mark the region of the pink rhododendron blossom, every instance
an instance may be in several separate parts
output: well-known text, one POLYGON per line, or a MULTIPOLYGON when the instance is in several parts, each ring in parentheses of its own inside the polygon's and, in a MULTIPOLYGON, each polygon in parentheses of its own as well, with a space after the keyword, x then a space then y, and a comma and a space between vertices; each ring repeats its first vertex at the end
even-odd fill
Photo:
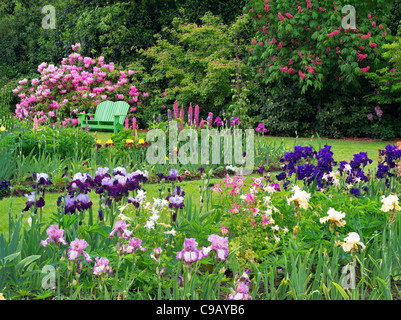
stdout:
MULTIPOLYGON (((127 79, 127 74, 132 75, 134 70, 118 70, 114 73, 115 67, 113 62, 106 64, 102 56, 97 59, 81 56, 79 52, 75 52, 80 48, 80 44, 72 45, 73 53, 62 59, 60 65, 48 64, 44 62, 39 65, 37 70, 41 75, 29 82, 25 79, 19 81, 21 85, 14 89, 12 93, 20 93, 20 103, 17 103, 15 112, 18 118, 23 119, 28 117, 32 118, 37 111, 42 111, 46 113, 46 118, 43 114, 39 120, 44 122, 51 119, 56 119, 52 115, 47 120, 47 115, 50 110, 61 108, 59 116, 67 118, 71 115, 70 111, 64 106, 69 99, 80 111, 89 111, 97 106, 101 100, 113 100, 115 99, 124 100, 125 97, 124 92, 128 92, 131 87, 130 95, 137 97, 136 101, 127 98, 126 102, 140 104, 139 96, 146 97, 147 94, 143 95, 136 89, 132 90, 134 86, 127 79), (115 95, 111 96, 107 95, 106 92, 115 92, 115 95), (101 68, 107 68, 108 70, 101 71, 101 68)), ((71 120, 63 119, 61 124, 66 125, 72 122, 71 120)))

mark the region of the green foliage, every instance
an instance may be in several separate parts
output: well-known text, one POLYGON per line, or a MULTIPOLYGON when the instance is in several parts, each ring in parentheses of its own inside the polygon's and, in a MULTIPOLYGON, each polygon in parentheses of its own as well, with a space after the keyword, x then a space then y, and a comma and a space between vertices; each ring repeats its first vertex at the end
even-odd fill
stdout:
MULTIPOLYGON (((79 152, 84 156, 89 156, 89 149, 93 147, 94 141, 92 137, 83 131, 76 128, 58 128, 54 129, 46 127, 42 127, 42 130, 35 133, 34 131, 30 130, 25 131, 21 136, 21 149, 23 155, 27 155, 32 152, 35 154, 40 154, 40 150, 45 150, 47 154, 57 153, 61 157, 72 157, 79 152)), ((16 134, 15 139, 15 143, 18 143, 18 137, 16 134)))
POLYGON ((7 81, 7 83, 2 86, 0 83, 0 117, 6 115, 11 112, 12 114, 15 110, 15 105, 18 101, 18 98, 14 95, 12 94, 12 90, 18 85, 16 80, 12 80, 14 81, 7 81))
POLYGON ((245 0, 231 0, 222 4, 217 4, 213 1, 200 1, 195 6, 192 1, 185 0, 175 1, 169 0, 160 2, 155 0, 120 1, 76 0, 24 1, 0 1, 0 52, 2 59, 0 66, 0 84, 3 79, 13 79, 26 77, 35 72, 37 67, 40 63, 45 62, 57 64, 69 53, 69 49, 72 43, 80 43, 84 49, 83 54, 90 55, 94 53, 105 56, 105 60, 111 60, 118 64, 126 64, 139 57, 138 51, 151 46, 155 44, 154 34, 161 32, 163 27, 170 25, 180 8, 182 8, 180 15, 186 17, 191 21, 199 22, 198 18, 209 11, 217 15, 221 14, 224 22, 228 23, 234 20, 245 4, 245 0), (56 14, 56 29, 44 29, 40 26, 45 15, 41 10, 46 5, 54 6, 56 14))
POLYGON ((401 22, 401 1, 397 1, 399 0, 395 1, 394 2, 393 8, 390 11, 389 23, 389 27, 391 31, 391 32, 394 36, 397 32, 398 27, 400 22, 401 22))
MULTIPOLYGON (((333 97, 332 101, 326 101, 316 115, 316 119, 318 124, 316 132, 322 136, 335 138, 348 137, 363 137, 372 135, 372 129, 371 124, 366 115, 370 112, 371 107, 359 105, 364 102, 349 95, 341 95, 343 96, 333 97)), ((373 138, 378 138, 378 136, 374 134, 373 138)))
POLYGON ((280 90, 284 85, 286 79, 297 81, 301 94, 311 89, 320 90, 327 86, 334 90, 342 89, 346 86, 360 89, 360 81, 361 69, 367 67, 373 68, 377 63, 376 54, 381 50, 380 45, 393 39, 387 27, 388 18, 385 14, 379 21, 378 17, 390 4, 386 1, 376 1, 374 7, 365 2, 355 1, 346 4, 354 6, 358 16, 358 31, 339 30, 342 21, 341 2, 333 5, 332 1, 314 1, 309 8, 302 3, 300 12, 292 1, 285 0, 277 4, 267 4, 256 1, 250 1, 246 7, 254 21, 254 26, 257 31, 253 40, 252 55, 249 61, 254 64, 262 64, 261 70, 265 84, 275 84, 275 89, 280 90), (368 60, 358 61, 358 48, 364 46, 363 52, 368 55, 368 60), (368 12, 372 14, 372 22, 368 17, 368 12), (371 26, 373 20, 377 23, 376 27, 371 26), (361 38, 370 32, 369 38, 361 38), (377 43, 375 47, 370 47, 371 43, 377 43), (339 31, 339 34, 332 34, 333 31, 339 31))
MULTIPOLYGON (((146 85, 152 88, 160 88, 159 95, 166 88, 167 97, 156 100, 151 110, 158 112, 161 104, 168 105, 176 100, 183 105, 196 104, 200 105, 200 118, 206 118, 208 112, 212 112, 217 116, 223 109, 227 110, 232 94, 232 81, 235 77, 237 62, 235 58, 235 27, 238 32, 246 27, 247 23, 245 16, 239 17, 236 22, 230 25, 223 24, 220 18, 208 13, 202 17, 202 24, 198 25, 182 18, 175 18, 172 23, 172 27, 163 29, 164 36, 156 35, 156 45, 142 51, 143 56, 152 61, 151 75, 146 79, 146 85)), ((240 68, 243 68, 243 63, 238 61, 240 68)))
POLYGON ((94 138, 78 128, 62 128, 40 127, 36 133, 33 129, 31 125, 13 119, 8 121, 3 120, 0 124, 5 127, 6 131, 0 133, 0 150, 11 150, 17 155, 25 156, 32 155, 36 156, 47 155, 57 155, 63 158, 68 157, 72 158, 79 153, 83 156, 87 156, 94 143, 94 138))
POLYGON ((256 101, 256 110, 259 115, 260 122, 265 124, 269 134, 277 135, 294 136, 298 133, 301 134, 311 134, 314 129, 311 124, 313 121, 314 114, 316 113, 316 106, 309 100, 307 96, 299 96, 297 88, 295 84, 289 84, 276 93, 272 95, 271 87, 263 88, 255 93, 256 101))
POLYGON ((367 97, 369 101, 373 101, 379 104, 388 104, 397 103, 398 107, 398 111, 400 111, 399 104, 401 100, 400 94, 401 90, 401 56, 400 52, 401 46, 401 41, 399 38, 393 42, 383 45, 383 51, 382 55, 387 64, 384 68, 380 69, 375 72, 370 72, 366 74, 366 77, 371 80, 371 82, 375 87, 375 91, 367 97))

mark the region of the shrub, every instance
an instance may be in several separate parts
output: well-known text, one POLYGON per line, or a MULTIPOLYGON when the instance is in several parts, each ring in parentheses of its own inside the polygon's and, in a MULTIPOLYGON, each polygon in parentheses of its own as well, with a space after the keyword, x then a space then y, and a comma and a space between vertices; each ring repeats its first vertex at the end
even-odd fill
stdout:
POLYGON ((94 113, 98 104, 104 100, 118 101, 123 100, 134 106, 130 111, 135 112, 137 106, 140 106, 147 93, 141 93, 132 81, 133 70, 123 70, 111 62, 106 64, 102 56, 95 58, 80 56, 80 43, 72 46, 74 53, 63 59, 60 66, 43 62, 39 65, 38 70, 40 77, 31 80, 25 79, 19 81, 19 85, 13 91, 22 100, 16 106, 16 116, 21 119, 30 119, 36 116, 40 123, 52 123, 63 120, 64 125, 70 122, 73 124, 78 122, 75 114, 80 113, 94 113))
MULTIPOLYGON (((162 105, 170 106, 176 101, 183 105, 198 104, 201 108, 201 117, 206 118, 208 112, 219 113, 223 110, 228 110, 232 95, 232 81, 235 77, 237 62, 235 58, 235 31, 240 32, 246 27, 247 21, 244 16, 240 16, 236 22, 230 25, 225 25, 218 16, 207 13, 202 18, 202 24, 198 25, 179 18, 173 19, 172 28, 162 30, 166 36, 158 34, 156 44, 148 49, 141 51, 144 57, 153 62, 150 75, 145 79, 146 87, 149 87, 149 91, 154 90, 155 99, 152 103, 152 107, 147 112, 146 122, 151 120, 153 113, 160 113, 162 105)), ((244 68, 243 62, 239 61, 239 68, 244 68)))
POLYGON ((387 16, 381 14, 390 4, 385 1, 379 1, 375 2, 376 7, 365 2, 355 1, 353 4, 358 15, 358 29, 344 29, 340 27, 343 16, 339 7, 330 0, 320 1, 307 1, 298 6, 292 1, 285 0, 278 3, 272 4, 256 1, 250 1, 246 7, 257 31, 251 47, 252 56, 250 62, 261 65, 260 71, 266 84, 275 84, 279 91, 283 86, 287 78, 297 82, 302 93, 312 89, 319 90, 327 86, 334 90, 340 90, 349 87, 359 88, 361 75, 376 64, 376 56, 381 50, 380 45, 392 39, 390 31, 387 27, 387 16))

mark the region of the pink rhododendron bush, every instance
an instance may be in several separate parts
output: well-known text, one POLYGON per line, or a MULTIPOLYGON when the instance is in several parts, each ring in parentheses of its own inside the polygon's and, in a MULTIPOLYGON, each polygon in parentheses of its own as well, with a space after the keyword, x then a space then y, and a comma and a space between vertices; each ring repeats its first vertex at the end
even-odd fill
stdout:
POLYGON ((79 43, 71 46, 73 51, 67 58, 63 58, 59 66, 43 62, 38 67, 39 77, 29 81, 25 79, 19 81, 19 86, 13 90, 21 100, 16 106, 15 115, 21 119, 32 119, 36 116, 40 124, 47 124, 61 121, 64 126, 78 124, 77 113, 94 113, 98 104, 105 100, 118 101, 125 101, 132 106, 129 112, 135 112, 138 107, 149 94, 145 92, 140 92, 133 82, 134 70, 122 70, 112 62, 106 63, 103 56, 96 58, 84 57, 80 54, 81 48, 79 43))

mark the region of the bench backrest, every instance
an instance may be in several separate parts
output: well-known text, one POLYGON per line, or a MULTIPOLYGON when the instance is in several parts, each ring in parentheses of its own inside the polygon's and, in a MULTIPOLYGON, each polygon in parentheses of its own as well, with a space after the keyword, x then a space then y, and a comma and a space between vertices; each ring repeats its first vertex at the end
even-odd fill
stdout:
POLYGON ((127 102, 123 101, 119 101, 115 102, 111 101, 105 101, 103 102, 102 102, 98 105, 95 113, 94 120, 101 121, 114 121, 114 116, 116 115, 120 115, 119 120, 118 122, 123 125, 130 106, 127 102))

